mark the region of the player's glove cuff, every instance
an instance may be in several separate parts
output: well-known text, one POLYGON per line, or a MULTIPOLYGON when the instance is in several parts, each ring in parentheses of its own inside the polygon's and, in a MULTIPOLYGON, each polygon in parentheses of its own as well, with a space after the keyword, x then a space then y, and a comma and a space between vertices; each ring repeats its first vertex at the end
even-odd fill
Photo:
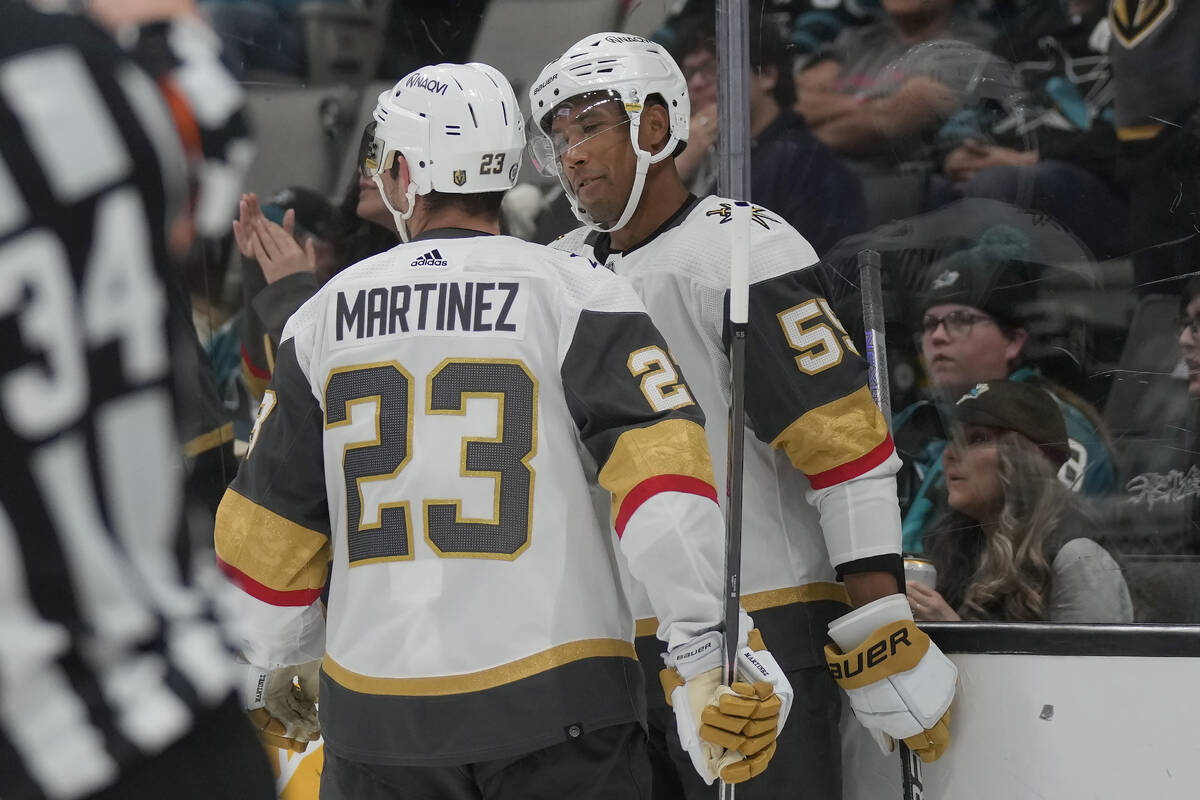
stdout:
POLYGON ((902 739, 925 761, 932 761, 939 757, 949 744, 948 711, 954 695, 957 673, 955 666, 914 622, 904 595, 891 595, 852 612, 830 624, 830 634, 836 643, 825 647, 825 653, 830 673, 846 692, 852 708, 862 724, 869 729, 886 752, 891 748, 887 737, 902 739))

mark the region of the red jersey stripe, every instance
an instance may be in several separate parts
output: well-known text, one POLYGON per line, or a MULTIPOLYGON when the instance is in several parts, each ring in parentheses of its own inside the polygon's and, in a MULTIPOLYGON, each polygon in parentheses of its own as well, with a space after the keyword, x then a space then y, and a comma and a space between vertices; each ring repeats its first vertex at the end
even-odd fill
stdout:
POLYGON ((681 475, 659 475, 645 480, 638 484, 626 494, 615 520, 615 527, 618 537, 622 536, 628 520, 641 505, 652 497, 663 492, 679 492, 699 495, 717 502, 716 488, 710 483, 694 477, 681 475))

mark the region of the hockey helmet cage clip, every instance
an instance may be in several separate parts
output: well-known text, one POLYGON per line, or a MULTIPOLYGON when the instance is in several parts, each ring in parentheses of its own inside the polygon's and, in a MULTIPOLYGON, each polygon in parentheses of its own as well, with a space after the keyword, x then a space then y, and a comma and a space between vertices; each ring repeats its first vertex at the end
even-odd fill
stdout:
POLYGON ((415 197, 432 191, 463 194, 506 191, 516 185, 525 146, 524 123, 515 94, 508 82, 498 70, 483 63, 455 64, 445 63, 421 68, 400 79, 393 87, 381 93, 360 143, 358 166, 362 176, 373 178, 395 220, 403 241, 408 241, 407 219, 411 216, 415 197), (406 189, 407 208, 403 213, 395 210, 383 190, 380 174, 392 166, 397 152, 406 160, 411 181, 406 189))
POLYGON ((679 145, 688 139, 690 112, 686 80, 672 57, 658 44, 639 36, 605 31, 585 37, 544 68, 530 90, 530 155, 537 168, 557 176, 572 204, 572 211, 584 225, 599 231, 615 231, 627 224, 639 202, 649 165, 674 156, 679 145), (590 132, 581 141, 553 135, 554 116, 564 111, 573 117, 605 100, 616 100, 627 116, 630 141, 637 157, 633 187, 620 218, 612 223, 595 220, 580 204, 563 167, 563 158, 572 147, 614 128, 611 124, 590 132), (666 106, 670 122, 669 138, 664 148, 654 155, 641 148, 638 139, 642 110, 651 95, 657 95, 666 106))

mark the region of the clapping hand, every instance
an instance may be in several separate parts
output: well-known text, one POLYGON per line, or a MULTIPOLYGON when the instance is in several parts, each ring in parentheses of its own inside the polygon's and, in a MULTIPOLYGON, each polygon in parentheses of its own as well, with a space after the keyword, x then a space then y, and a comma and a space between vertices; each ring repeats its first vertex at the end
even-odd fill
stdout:
POLYGON ((268 284, 273 283, 288 275, 303 272, 316 272, 316 253, 312 237, 307 238, 303 246, 294 237, 295 209, 285 211, 281 225, 274 223, 263 214, 255 193, 243 194, 239 207, 239 218, 233 222, 233 232, 237 246, 243 257, 256 259, 268 284))

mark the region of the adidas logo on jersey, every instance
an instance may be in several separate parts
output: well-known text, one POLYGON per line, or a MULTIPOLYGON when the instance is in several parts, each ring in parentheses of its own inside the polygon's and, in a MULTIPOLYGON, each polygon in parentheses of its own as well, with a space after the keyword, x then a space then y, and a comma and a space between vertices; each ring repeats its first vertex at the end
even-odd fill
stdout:
POLYGON ((411 262, 410 266, 415 267, 443 267, 448 266, 448 262, 444 260, 438 249, 433 249, 411 262))

